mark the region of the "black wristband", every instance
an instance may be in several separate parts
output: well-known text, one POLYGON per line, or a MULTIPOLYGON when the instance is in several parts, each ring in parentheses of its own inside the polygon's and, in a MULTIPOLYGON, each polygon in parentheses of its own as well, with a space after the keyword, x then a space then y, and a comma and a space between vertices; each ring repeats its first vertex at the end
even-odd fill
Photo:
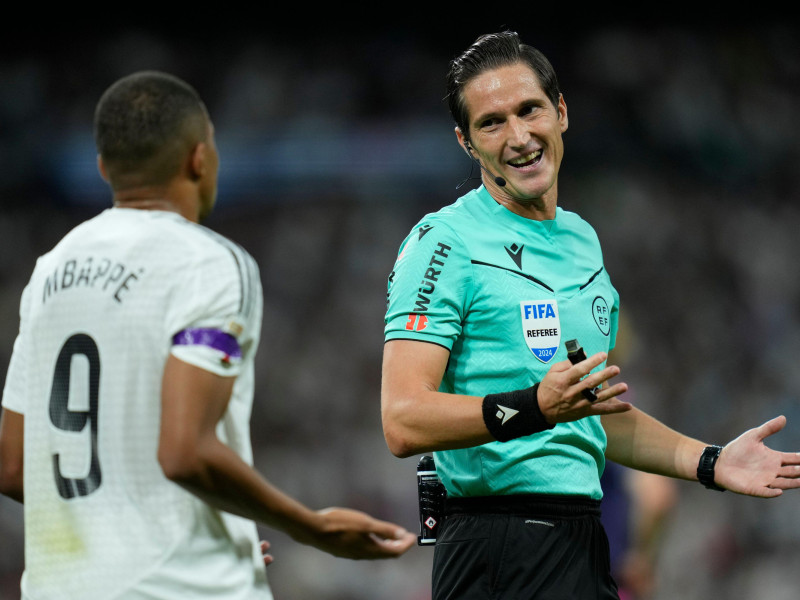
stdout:
POLYGON ((497 440, 503 442, 540 432, 555 427, 547 422, 539 406, 537 393, 539 385, 538 383, 532 387, 526 389, 488 395, 484 397, 482 407, 484 422, 491 435, 497 440))
POLYGON ((700 458, 697 469, 697 475, 698 479, 706 488, 718 491, 725 491, 725 489, 717 485, 714 481, 715 469, 715 465, 719 457, 722 450, 721 446, 712 445, 705 448, 700 458))

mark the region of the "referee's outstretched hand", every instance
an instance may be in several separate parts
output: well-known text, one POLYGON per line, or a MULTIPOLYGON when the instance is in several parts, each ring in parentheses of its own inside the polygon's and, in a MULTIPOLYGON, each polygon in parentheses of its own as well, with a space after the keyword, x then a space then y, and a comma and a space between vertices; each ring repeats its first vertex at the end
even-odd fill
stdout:
POLYGON ((335 556, 352 559, 382 559, 398 557, 407 551, 416 541, 416 536, 398 525, 376 519, 367 514, 357 510, 342 508, 329 508, 316 512, 321 519, 321 526, 307 543, 335 556))
POLYGON ((626 382, 609 385, 609 380, 621 373, 618 366, 607 366, 598 372, 590 374, 591 370, 604 362, 608 356, 602 351, 574 365, 568 359, 554 364, 539 384, 538 393, 539 406, 546 420, 551 424, 574 421, 588 416, 613 414, 627 411, 633 408, 631 404, 620 400, 618 396, 628 390, 626 382), (603 386, 596 394, 597 400, 592 402, 584 397, 583 391, 603 386))
POLYGON ((715 467, 715 483, 719 486, 740 494, 768 498, 780 496, 784 490, 800 488, 800 452, 781 452, 770 449, 764 443, 765 439, 783 429, 786 424, 786 416, 778 416, 760 426, 747 431, 725 446, 722 451, 715 467))

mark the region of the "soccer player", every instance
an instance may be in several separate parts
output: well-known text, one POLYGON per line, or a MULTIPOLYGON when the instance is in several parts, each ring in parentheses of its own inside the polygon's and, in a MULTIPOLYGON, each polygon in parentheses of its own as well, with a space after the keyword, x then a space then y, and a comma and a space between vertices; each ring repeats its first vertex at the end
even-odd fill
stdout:
POLYGON ((160 72, 139 72, 116 81, 103 95, 96 108, 94 125, 100 172, 113 191, 113 206, 75 228, 39 260, 21 298, 20 327, 8 371, 0 427, 0 491, 25 504, 25 569, 21 583, 23 598, 161 598, 270 599, 268 581, 255 521, 286 532, 296 540, 340 557, 372 559, 398 557, 410 547, 415 537, 398 526, 351 509, 312 510, 278 490, 253 469, 248 426, 254 391, 254 357, 259 339, 262 313, 261 285, 256 263, 242 248, 199 224, 215 204, 218 166, 212 121, 196 91, 182 80, 160 72))
POLYGON ((451 63, 447 78, 447 95, 459 145, 481 167, 482 185, 417 224, 403 242, 389 281, 382 388, 382 413, 385 438, 391 451, 401 458, 432 451, 448 496, 434 551, 433 599, 539 598, 618 599, 617 587, 610 573, 607 538, 600 522, 601 476, 606 458, 630 467, 754 496, 773 497, 800 485, 800 454, 771 451, 762 441, 785 426, 782 415, 745 433, 722 448, 677 433, 620 398, 628 386, 615 380, 621 369, 605 363, 616 338, 619 300, 603 261, 598 237, 588 222, 558 206, 558 175, 564 149, 562 135, 568 128, 567 106, 549 60, 510 31, 482 36, 451 63), (565 342, 576 339, 589 357, 571 364, 565 342))

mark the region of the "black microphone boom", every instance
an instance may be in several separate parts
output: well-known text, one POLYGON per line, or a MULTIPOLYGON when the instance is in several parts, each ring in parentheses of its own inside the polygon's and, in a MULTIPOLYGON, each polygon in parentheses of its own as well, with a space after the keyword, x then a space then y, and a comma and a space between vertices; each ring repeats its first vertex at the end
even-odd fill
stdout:
MULTIPOLYGON (((473 161, 492 178, 495 184, 503 188, 507 183, 505 179, 490 172, 487 168, 483 166, 479 159, 474 156, 472 148, 469 141, 465 141, 465 145, 464 148, 469 158, 473 161)), ((458 189, 468 180, 472 178, 471 176, 472 170, 470 172, 470 176, 459 184, 455 189, 458 189)))
POLYGON ((496 185, 503 187, 506 185, 506 180, 499 176, 497 176, 490 172, 487 168, 483 166, 479 159, 473 158, 480 168, 484 170, 490 177, 492 177, 496 185))
POLYGON ((478 164, 478 166, 488 174, 494 181, 497 186, 504 187, 506 184, 506 180, 499 176, 497 176, 490 172, 487 168, 483 166, 479 159, 473 155, 473 150, 468 140, 465 144, 465 150, 467 151, 467 155, 478 164))

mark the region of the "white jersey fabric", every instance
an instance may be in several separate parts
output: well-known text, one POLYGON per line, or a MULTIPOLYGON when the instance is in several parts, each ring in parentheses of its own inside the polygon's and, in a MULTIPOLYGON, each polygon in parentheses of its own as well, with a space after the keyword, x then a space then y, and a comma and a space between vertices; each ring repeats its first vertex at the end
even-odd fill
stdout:
POLYGON ((73 229, 53 250, 40 258, 22 296, 19 327, 3 396, 3 407, 24 415, 25 571, 20 585, 25 599, 271 599, 254 522, 214 509, 163 476, 157 457, 162 373, 168 354, 212 372, 237 378, 228 408, 218 427, 219 438, 252 464, 249 427, 254 385, 253 361, 259 338, 262 313, 261 285, 255 261, 239 245, 172 212, 111 208, 73 229))

